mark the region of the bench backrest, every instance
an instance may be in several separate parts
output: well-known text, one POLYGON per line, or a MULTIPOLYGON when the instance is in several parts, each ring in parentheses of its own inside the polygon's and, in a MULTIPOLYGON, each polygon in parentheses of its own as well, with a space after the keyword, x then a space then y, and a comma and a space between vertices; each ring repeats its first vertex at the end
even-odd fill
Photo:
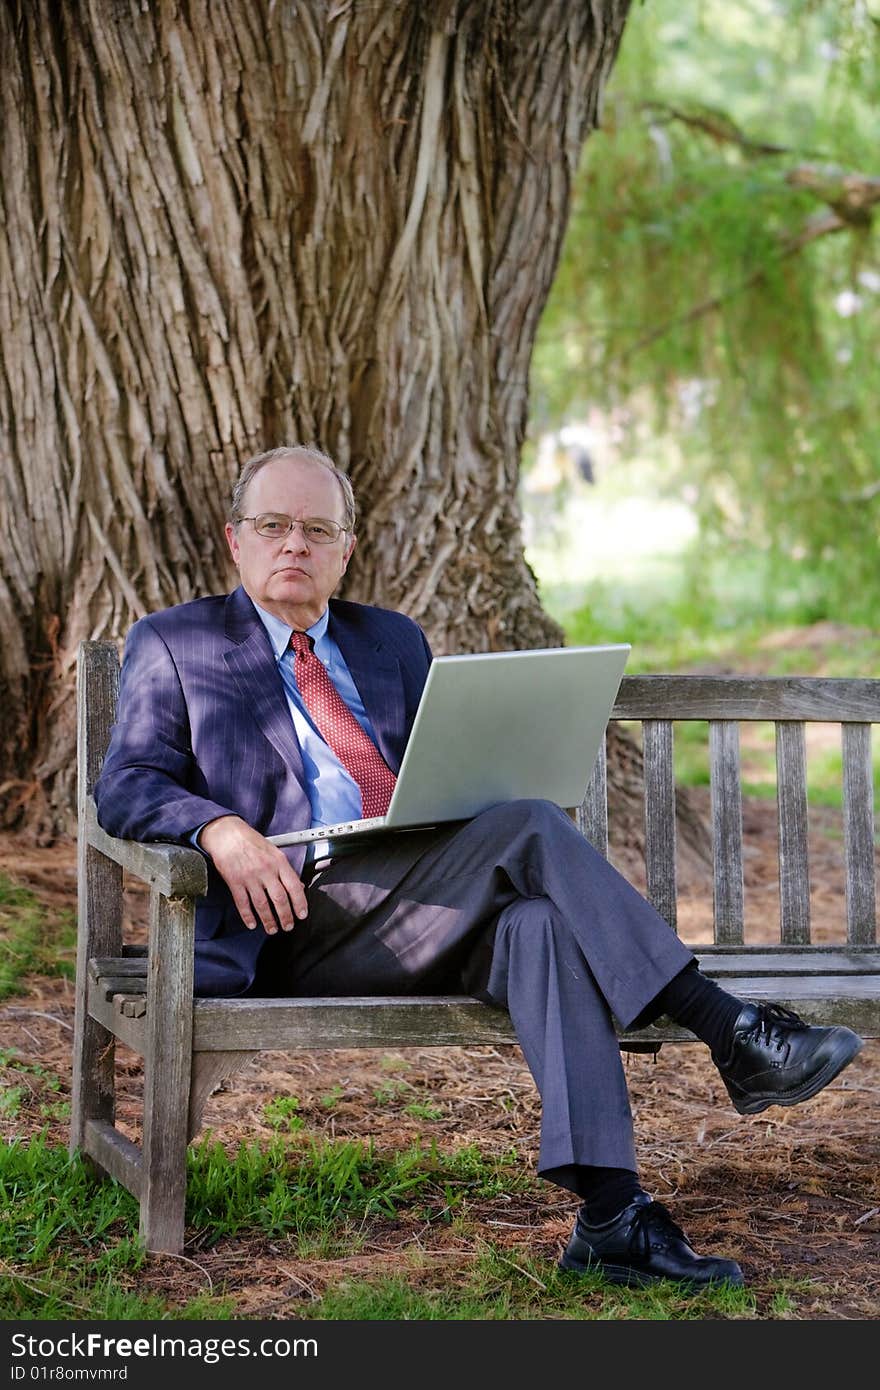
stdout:
MULTIPOLYGON (((720 945, 742 945, 744 925, 742 795, 738 728, 742 722, 770 721, 775 725, 778 826, 780 942, 789 946, 809 944, 811 928, 805 723, 818 722, 840 725, 842 746, 842 793, 846 887, 846 937, 849 944, 868 945, 876 942, 874 811, 871 725, 880 721, 880 680, 864 679, 673 675, 624 676, 611 717, 642 723, 645 796, 645 854, 648 897, 673 928, 677 917, 673 721, 708 721, 713 859, 714 940, 720 945)), ((600 755, 579 819, 586 836, 607 855, 607 804, 604 760, 600 755)))

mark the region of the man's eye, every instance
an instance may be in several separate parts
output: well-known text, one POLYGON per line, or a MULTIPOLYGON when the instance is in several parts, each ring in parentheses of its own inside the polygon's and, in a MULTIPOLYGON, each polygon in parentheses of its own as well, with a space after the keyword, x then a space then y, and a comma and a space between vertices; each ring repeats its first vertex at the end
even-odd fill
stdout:
POLYGON ((308 537, 319 539, 330 539, 332 535, 331 529, 320 522, 310 522, 305 525, 304 529, 308 537))

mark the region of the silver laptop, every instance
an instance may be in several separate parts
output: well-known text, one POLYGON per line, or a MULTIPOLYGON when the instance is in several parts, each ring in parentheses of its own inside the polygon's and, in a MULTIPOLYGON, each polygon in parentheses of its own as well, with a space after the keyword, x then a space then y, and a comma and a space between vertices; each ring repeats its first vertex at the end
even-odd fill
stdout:
POLYGON ((631 647, 627 644, 444 656, 433 659, 386 815, 270 836, 272 844, 286 845, 431 825, 471 817, 499 803, 522 798, 548 799, 567 809, 583 800, 631 647))

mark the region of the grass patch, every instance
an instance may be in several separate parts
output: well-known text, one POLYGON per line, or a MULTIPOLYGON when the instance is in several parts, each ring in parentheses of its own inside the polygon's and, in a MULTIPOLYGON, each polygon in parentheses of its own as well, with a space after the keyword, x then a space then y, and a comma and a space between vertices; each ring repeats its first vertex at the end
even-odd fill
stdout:
MULTIPOLYGON (((725 1287, 693 1295, 670 1283, 633 1291, 558 1270, 551 1255, 500 1247, 479 1237, 478 1219, 469 1217, 469 1204, 534 1185, 513 1151, 498 1161, 482 1157, 472 1145, 447 1155, 430 1146, 378 1154, 371 1145, 296 1136, 286 1140, 274 1135, 265 1147, 243 1146, 231 1155, 209 1139, 189 1153, 188 1230, 200 1237, 201 1259, 208 1264, 211 1244, 231 1236, 283 1237, 301 1258, 339 1260, 339 1275, 314 1301, 297 1303, 297 1317, 309 1320, 640 1320, 751 1319, 757 1316, 753 1293, 725 1287), (425 1244, 403 1241, 393 1276, 349 1276, 345 1262, 368 1246, 372 1233, 405 1216, 424 1226, 447 1221, 465 1241, 450 1260, 447 1246, 438 1259, 425 1244)), ((42 1135, 28 1142, 0 1143, 0 1263, 5 1279, 0 1301, 0 1319, 227 1319, 236 1317, 235 1298, 219 1286, 181 1304, 157 1291, 156 1266, 137 1244, 137 1203, 118 1183, 94 1181, 79 1158, 71 1158, 42 1135)), ((797 1317, 797 1302, 790 1285, 769 1290, 769 1317, 797 1317)))
POLYGON ((7 876, 0 874, 0 999, 24 992, 26 976, 36 973, 73 978, 75 967, 76 929, 74 913, 68 910, 57 912, 47 909, 32 891, 11 881, 7 876))
POLYGON ((542 604, 561 625, 570 644, 630 642, 633 649, 628 665, 629 673, 684 671, 709 664, 732 671, 747 669, 778 675, 866 676, 880 668, 880 632, 861 628, 840 629, 840 614, 831 608, 811 577, 794 568, 786 571, 759 551, 728 552, 715 558, 698 548, 658 571, 649 568, 640 573, 636 563, 631 577, 615 575, 613 580, 591 579, 576 583, 540 581, 542 604), (821 621, 831 625, 821 641, 814 643, 787 642, 784 637, 821 621))
POLYGON ((411 1256, 408 1270, 400 1275, 364 1281, 342 1280, 301 1315, 316 1320, 573 1320, 693 1320, 707 1318, 754 1318, 756 1301, 748 1291, 725 1287, 693 1295, 670 1283, 641 1290, 610 1286, 596 1276, 579 1276, 560 1271, 549 1262, 480 1242, 476 1255, 454 1271, 432 1269, 429 1257, 411 1256))
POLYGON ((0 1115, 8 1119, 17 1119, 20 1113, 30 1107, 37 1107, 41 1119, 68 1119, 70 1112, 70 1102, 60 1096, 61 1080, 57 1073, 37 1063, 29 1063, 20 1058, 12 1049, 0 1049, 0 1074, 2 1081, 0 1092, 0 1115))
MULTIPOLYGON (((0 1319, 157 1319, 167 1315, 167 1301, 160 1296, 144 1296, 136 1290, 137 1279, 147 1257, 137 1244, 137 1208, 133 1197, 115 1182, 95 1182, 82 1163, 40 1136, 28 1142, 0 1143, 0 1262, 4 1276, 0 1298, 0 1319)), ((179 1311, 176 1316, 195 1318, 229 1316, 229 1303, 199 1299, 179 1311)))
POLYGON ((210 1235, 211 1242, 249 1230, 258 1230, 271 1237, 294 1233, 308 1238, 329 1235, 337 1221, 358 1223, 378 1214, 390 1215, 425 1188, 431 1178, 421 1150, 411 1149, 386 1157, 377 1155, 370 1142, 317 1140, 306 1135, 296 1146, 277 1136, 264 1145, 242 1145, 232 1156, 217 1142, 205 1141, 189 1152, 188 1219, 210 1235))
MULTIPOLYGON (((449 1220, 453 1210, 533 1181, 502 1164, 481 1160, 473 1147, 448 1156, 421 1146, 379 1155, 370 1143, 332 1141, 297 1135, 289 1140, 274 1135, 266 1145, 243 1145, 231 1155, 217 1142, 205 1141, 189 1151, 187 1221, 201 1235, 203 1248, 243 1234, 289 1239, 304 1257, 345 1258, 364 1244, 371 1220, 392 1218, 414 1205, 421 1219, 449 1220)), ((167 1303, 153 1294, 142 1295, 136 1287, 147 1257, 137 1242, 138 1211, 134 1198, 117 1182, 95 1180, 79 1158, 71 1158, 42 1134, 30 1141, 0 1142, 0 1263, 5 1279, 0 1318, 161 1318, 169 1315, 167 1303)), ((173 1310, 174 1317, 228 1317, 235 1312, 220 1292, 173 1310)))
POLYGON ((390 1153, 378 1153, 372 1141, 335 1141, 294 1133, 283 1138, 279 1134, 262 1145, 242 1145, 231 1155, 219 1142, 204 1141, 189 1152, 188 1220, 207 1235, 211 1242, 255 1229, 270 1237, 297 1235, 302 1253, 314 1252, 316 1243, 324 1253, 335 1244, 351 1247, 351 1230, 376 1217, 393 1217, 404 1207, 415 1203, 430 1217, 440 1211, 447 1217, 471 1201, 482 1201, 525 1188, 532 1182, 514 1150, 497 1160, 486 1159, 474 1146, 465 1146, 453 1154, 441 1153, 435 1144, 418 1144, 390 1153))

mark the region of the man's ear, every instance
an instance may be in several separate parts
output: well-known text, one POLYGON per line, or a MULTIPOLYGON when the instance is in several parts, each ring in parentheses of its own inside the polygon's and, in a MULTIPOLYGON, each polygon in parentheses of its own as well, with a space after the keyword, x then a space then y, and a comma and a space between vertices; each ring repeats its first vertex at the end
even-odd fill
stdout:
POLYGON ((230 521, 225 524, 224 532, 226 539, 232 558, 233 563, 237 568, 239 561, 239 546, 235 528, 230 521))
POLYGON ((343 573, 345 573, 349 562, 357 544, 357 537, 353 534, 350 538, 348 545, 344 553, 343 566, 343 573))

